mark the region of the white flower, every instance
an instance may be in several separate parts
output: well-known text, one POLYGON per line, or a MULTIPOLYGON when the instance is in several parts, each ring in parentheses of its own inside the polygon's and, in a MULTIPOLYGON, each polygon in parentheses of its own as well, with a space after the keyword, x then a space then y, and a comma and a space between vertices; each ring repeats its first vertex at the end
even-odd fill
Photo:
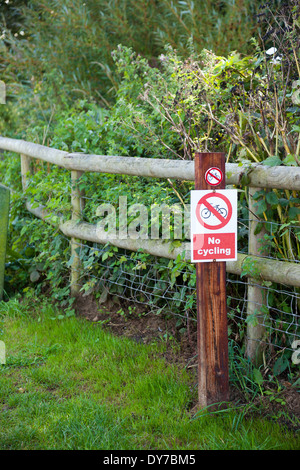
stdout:
POLYGON ((167 58, 164 54, 162 54, 159 56, 159 60, 162 62, 164 62, 168 60, 168 56, 167 58))
POLYGON ((274 55, 277 51, 277 48, 273 47, 272 47, 266 51, 266 54, 270 55, 274 55))
POLYGON ((277 48, 273 47, 272 47, 266 51, 266 54, 270 56, 274 56, 271 60, 270 62, 275 65, 281 62, 282 58, 281 56, 276 56, 277 50, 277 48))

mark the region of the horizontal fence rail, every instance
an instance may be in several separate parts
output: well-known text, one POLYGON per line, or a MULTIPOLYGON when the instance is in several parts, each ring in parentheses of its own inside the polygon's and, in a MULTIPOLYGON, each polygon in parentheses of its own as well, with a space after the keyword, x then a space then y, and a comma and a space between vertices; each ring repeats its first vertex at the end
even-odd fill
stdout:
MULTIPOLYGON (((169 160, 157 158, 146 158, 136 157, 92 155, 73 153, 50 148, 42 145, 29 142, 22 140, 0 137, 0 149, 22 154, 54 164, 70 170, 74 170, 86 172, 94 172, 131 175, 147 177, 166 178, 191 181, 195 180, 194 161, 169 160)), ((247 186, 262 188, 300 190, 300 168, 290 167, 269 167, 264 165, 258 164, 241 165, 232 163, 226 163, 226 184, 231 185, 240 185, 243 175, 247 175, 247 186)))

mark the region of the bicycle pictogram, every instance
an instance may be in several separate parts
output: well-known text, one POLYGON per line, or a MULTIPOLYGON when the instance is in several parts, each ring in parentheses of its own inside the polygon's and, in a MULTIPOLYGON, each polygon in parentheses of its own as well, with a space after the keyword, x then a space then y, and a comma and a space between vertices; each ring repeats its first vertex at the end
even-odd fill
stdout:
MULTIPOLYGON (((226 208, 222 207, 219 206, 219 204, 215 204, 217 205, 211 206, 225 219, 227 216, 228 212, 226 208)), ((211 217, 212 213, 212 211, 206 207, 201 211, 201 216, 203 219, 207 219, 211 217)))
POLYGON ((207 193, 201 197, 197 204, 196 209, 196 216, 201 225, 207 229, 212 230, 218 230, 226 226, 231 219, 232 213, 232 206, 229 199, 223 194, 219 192, 215 192, 213 193, 207 193))

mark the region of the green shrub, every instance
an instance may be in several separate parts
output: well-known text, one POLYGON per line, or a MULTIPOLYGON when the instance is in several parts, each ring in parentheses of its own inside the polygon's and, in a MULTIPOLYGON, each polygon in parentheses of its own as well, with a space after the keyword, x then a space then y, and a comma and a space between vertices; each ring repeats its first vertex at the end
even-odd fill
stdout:
POLYGON ((158 55, 163 52, 164 45, 169 44, 177 48, 179 53, 186 57, 189 53, 186 41, 191 37, 198 51, 209 48, 223 54, 235 49, 244 52, 248 49, 248 41, 257 29, 255 13, 260 1, 236 0, 229 2, 207 0, 185 1, 172 1, 166 0, 145 2, 141 0, 104 0, 68 1, 54 0, 29 0, 27 6, 23 7, 20 27, 17 32, 15 23, 11 36, 9 32, 10 21, 2 26, 1 62, 11 83, 29 83, 35 92, 47 89, 56 103, 62 100, 62 86, 67 99, 93 97, 103 104, 112 101, 114 92, 118 87, 118 79, 110 53, 121 43, 131 47, 156 65, 158 55))

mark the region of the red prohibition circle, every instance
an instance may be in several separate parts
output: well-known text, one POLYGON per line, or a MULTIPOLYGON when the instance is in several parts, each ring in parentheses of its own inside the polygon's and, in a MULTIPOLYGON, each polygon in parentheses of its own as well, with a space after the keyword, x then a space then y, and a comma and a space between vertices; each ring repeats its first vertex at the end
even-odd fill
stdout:
POLYGON ((205 174, 205 179, 206 183, 212 186, 217 186, 222 182, 223 178, 223 174, 221 170, 219 168, 215 167, 212 167, 208 169, 205 174), (217 175, 211 174, 212 169, 218 172, 219 176, 220 177, 215 176, 217 175), (216 180, 218 181, 214 182, 209 181, 209 176, 213 177, 216 180))
POLYGON ((208 193, 201 198, 197 204, 196 209, 196 216, 201 225, 206 228, 212 230, 218 230, 222 228, 227 225, 230 220, 232 216, 232 206, 230 200, 224 195, 220 193, 215 192, 211 193, 208 193), (226 204, 228 209, 228 213, 226 219, 206 200, 212 197, 216 197, 222 199, 226 204), (211 225, 206 223, 201 217, 200 208, 202 204, 210 211, 219 219, 220 223, 216 225, 211 225))

